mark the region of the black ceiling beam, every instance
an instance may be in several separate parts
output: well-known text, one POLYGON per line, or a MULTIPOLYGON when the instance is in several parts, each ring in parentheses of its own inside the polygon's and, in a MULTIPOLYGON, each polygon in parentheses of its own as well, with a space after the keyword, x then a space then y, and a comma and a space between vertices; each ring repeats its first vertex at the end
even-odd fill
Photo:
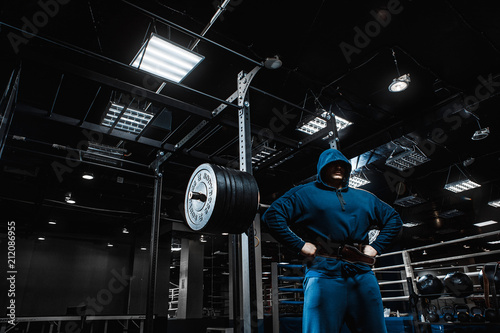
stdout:
MULTIPOLYGON (((43 110, 23 104, 18 104, 16 107, 16 112, 28 113, 37 116, 52 120, 53 121, 86 129, 96 132, 101 133, 124 140, 140 143, 156 149, 172 152, 176 151, 174 145, 166 143, 156 140, 143 137, 139 138, 139 140, 135 141, 135 135, 133 134, 118 130, 114 130, 112 133, 108 134, 109 127, 107 127, 84 121, 83 123, 79 119, 57 114, 52 114, 50 118, 46 116, 48 112, 43 110)), ((201 152, 190 150, 191 151, 181 150, 183 154, 202 160, 216 163, 222 165, 226 165, 231 162, 229 160, 201 152)))

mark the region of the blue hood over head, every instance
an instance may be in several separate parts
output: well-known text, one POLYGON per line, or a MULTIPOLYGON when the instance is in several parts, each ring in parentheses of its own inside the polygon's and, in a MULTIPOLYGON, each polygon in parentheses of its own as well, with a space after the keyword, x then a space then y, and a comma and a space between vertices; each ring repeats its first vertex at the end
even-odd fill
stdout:
POLYGON ((350 162, 339 150, 335 149, 327 149, 320 155, 317 166, 317 181, 321 183, 326 186, 328 186, 322 178, 322 174, 321 172, 326 165, 335 161, 344 162, 346 170, 342 185, 343 189, 348 187, 350 175, 352 167, 350 162))

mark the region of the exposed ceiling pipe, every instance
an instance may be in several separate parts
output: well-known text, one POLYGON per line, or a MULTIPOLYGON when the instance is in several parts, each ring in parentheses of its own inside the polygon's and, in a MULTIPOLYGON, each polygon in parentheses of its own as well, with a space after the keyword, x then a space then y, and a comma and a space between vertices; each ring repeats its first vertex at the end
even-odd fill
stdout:
MULTIPOLYGON (((231 0, 225 0, 219 8, 205 28, 203 30, 200 35, 201 36, 205 36, 205 35, 218 18, 225 10, 230 1, 231 0)), ((196 38, 195 42, 194 43, 189 49, 194 50, 200 41, 200 38, 196 38)))

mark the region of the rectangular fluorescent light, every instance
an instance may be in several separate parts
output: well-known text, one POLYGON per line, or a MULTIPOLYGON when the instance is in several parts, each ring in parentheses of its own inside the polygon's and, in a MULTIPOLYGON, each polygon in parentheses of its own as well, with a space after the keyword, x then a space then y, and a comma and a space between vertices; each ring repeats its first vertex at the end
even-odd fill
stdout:
POLYGON ((171 81, 180 83, 205 57, 195 53, 190 50, 177 45, 153 33, 149 39, 144 43, 132 62, 131 65, 132 66, 171 81))
POLYGON ((394 201, 394 204, 403 207, 410 207, 415 206, 422 203, 426 202, 426 200, 422 198, 412 195, 398 199, 394 201))
POLYGON ((455 209, 450 209, 452 210, 448 210, 443 212, 441 212, 437 215, 442 218, 452 218, 457 216, 461 216, 465 214, 465 213, 459 210, 455 209))
POLYGON ((265 162, 278 153, 278 151, 274 148, 265 145, 261 145, 261 146, 256 147, 252 153, 252 164, 255 165, 259 165, 265 162))
POLYGON ((496 208, 500 208, 500 199, 496 199, 496 200, 489 201, 488 204, 489 205, 496 208))
POLYGON ((83 152, 82 157, 86 159, 91 160, 102 162, 115 165, 121 165, 124 155, 128 153, 126 149, 100 144, 98 143, 88 142, 87 152, 83 152))
POLYGON ((423 224, 422 222, 408 221, 403 223, 403 227, 409 228, 418 226, 423 224))
MULTIPOLYGON (((321 114, 321 117, 315 117, 296 129, 307 134, 312 135, 327 127, 327 121, 323 118, 326 118, 327 113, 326 111, 321 114)), ((352 124, 352 123, 340 117, 336 116, 335 115, 337 131, 341 130, 352 124)))
POLYGON ((370 182, 365 175, 360 172, 355 172, 350 175, 349 182, 349 187, 354 188, 360 187, 370 183, 370 182))
POLYGON ((499 222, 492 220, 488 220, 490 221, 486 221, 473 224, 478 227, 482 227, 495 224, 499 222))
POLYGON ((137 134, 141 133, 142 131, 153 118, 153 114, 148 113, 138 110, 132 108, 128 108, 121 114, 125 106, 114 103, 111 103, 107 113, 102 122, 101 125, 109 127, 113 127, 112 126, 120 115, 120 117, 115 127, 117 129, 137 134))
POLYGON ((497 241, 490 241, 486 243, 490 244, 500 244, 500 240, 495 240, 497 241))
POLYGON ((463 179, 465 180, 461 180, 446 184, 444 188, 445 189, 455 193, 457 193, 461 192, 475 188, 482 186, 468 179, 463 179))
POLYGON ((419 148, 415 146, 411 149, 403 152, 397 155, 392 157, 392 156, 387 159, 385 164, 401 171, 404 171, 411 168, 415 167, 431 160, 422 152, 418 149, 419 148))

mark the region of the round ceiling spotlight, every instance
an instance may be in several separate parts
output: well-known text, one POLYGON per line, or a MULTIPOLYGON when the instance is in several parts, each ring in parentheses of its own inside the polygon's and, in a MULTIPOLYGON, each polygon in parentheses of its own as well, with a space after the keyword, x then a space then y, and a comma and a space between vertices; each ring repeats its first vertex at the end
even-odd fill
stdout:
POLYGON ((276 56, 268 58, 264 61, 264 66, 269 69, 277 69, 281 67, 282 66, 282 62, 277 55, 276 56))
POLYGON ((93 173, 89 172, 84 172, 82 176, 83 179, 88 180, 93 180, 94 178, 94 177, 93 173))
POLYGON ((391 92, 399 92, 403 91, 407 89, 411 81, 410 76, 410 74, 406 74, 392 80, 394 81, 389 85, 388 90, 391 92))
POLYGON ((65 196, 65 202, 69 204, 75 204, 76 202, 72 196, 72 193, 71 192, 67 192, 65 196))

